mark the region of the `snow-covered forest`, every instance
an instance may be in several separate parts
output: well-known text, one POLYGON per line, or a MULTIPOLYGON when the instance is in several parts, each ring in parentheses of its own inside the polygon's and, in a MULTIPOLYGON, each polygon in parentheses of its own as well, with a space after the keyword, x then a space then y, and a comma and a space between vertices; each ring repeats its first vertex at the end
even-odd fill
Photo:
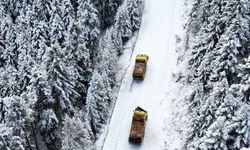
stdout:
POLYGON ((189 14, 187 23, 185 25, 186 34, 183 42, 183 46, 179 60, 186 63, 186 67, 179 77, 180 82, 188 86, 193 91, 184 99, 186 108, 185 123, 182 125, 185 136, 185 141, 184 145, 185 149, 202 150, 209 150, 213 149, 224 150, 235 150, 250 146, 250 101, 249 97, 250 89, 250 0, 191 0, 192 4, 192 8, 189 14))
POLYGON ((117 61, 123 52, 123 46, 134 34, 139 29, 141 20, 143 5, 143 0, 0 0, 0 7, 0 122, 0 150, 17 150, 30 149, 44 150, 48 149, 77 150, 87 150, 95 149, 95 142, 102 127, 107 124, 111 114, 113 104, 116 98, 115 92, 119 87, 119 82, 115 77, 117 70, 117 61))
MULTIPOLYGON (((96 142, 109 122, 114 108, 121 82, 121 76, 117 77, 121 68, 118 63, 124 51, 124 45, 137 34, 141 24, 144 6, 144 0, 0 0, 0 150, 97 150, 96 142)), ((184 37, 177 36, 178 63, 182 68, 168 69, 169 75, 174 72, 172 80, 183 88, 171 89, 183 94, 174 96, 179 109, 172 109, 176 111, 166 115, 176 115, 171 121, 176 127, 168 125, 179 132, 182 143, 178 143, 182 149, 193 150, 238 150, 250 147, 250 9, 250 0, 183 0, 186 5, 184 32, 184 37)), ((151 57, 153 53, 161 53, 157 50, 153 50, 150 57, 151 66, 157 58, 151 57)), ((174 21, 169 20, 170 27, 175 26, 174 21)), ((171 18, 172 12, 168 13, 166 18, 171 18)), ((175 51, 172 45, 167 51, 175 51)), ((160 91, 157 83, 154 90, 160 91)), ((170 7, 176 7, 172 0, 170 7)), ((155 27, 161 28, 159 21, 155 27)), ((173 133, 167 131, 156 134, 173 133)), ((165 101, 161 101, 159 105, 164 105, 165 101)), ((171 137, 176 138, 175 135, 165 135, 171 137)), ((150 114, 149 121, 154 117, 150 114)), ((133 85, 128 85, 131 91, 133 85)), ((171 41, 162 41, 170 44, 171 41)), ((164 63, 173 63, 169 60, 164 63)), ((165 88, 165 82, 161 90, 165 88)), ((150 95, 151 89, 147 89, 150 95)), ((153 138, 148 135, 147 139, 153 138)), ((150 19, 153 15, 144 20, 150 19)), ((159 80, 147 79, 153 81, 159 80)), ((162 77, 167 74, 163 73, 162 77)))

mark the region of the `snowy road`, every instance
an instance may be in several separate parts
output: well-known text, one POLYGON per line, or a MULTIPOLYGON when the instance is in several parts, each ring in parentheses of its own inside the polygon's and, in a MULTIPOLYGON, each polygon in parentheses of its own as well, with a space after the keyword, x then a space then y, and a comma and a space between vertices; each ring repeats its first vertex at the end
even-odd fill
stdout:
POLYGON ((175 35, 181 28, 178 22, 180 12, 179 5, 181 0, 145 0, 145 7, 141 27, 132 58, 133 63, 129 67, 124 78, 120 89, 118 98, 114 109, 106 139, 104 143, 103 150, 158 150, 163 149, 163 144, 166 137, 163 134, 164 121, 163 120, 164 116, 171 115, 171 110, 170 106, 166 105, 169 101, 165 94, 172 88, 170 83, 172 72, 176 66, 176 61, 177 55, 175 52, 175 35), (132 110, 139 106, 148 111, 148 120, 146 126, 144 139, 142 144, 138 146, 128 143, 128 139, 132 116, 132 110), (132 74, 135 57, 138 53, 144 53, 149 55, 147 71, 144 81, 138 82, 139 81, 133 82, 132 74), (162 107, 164 103, 166 107, 162 107))

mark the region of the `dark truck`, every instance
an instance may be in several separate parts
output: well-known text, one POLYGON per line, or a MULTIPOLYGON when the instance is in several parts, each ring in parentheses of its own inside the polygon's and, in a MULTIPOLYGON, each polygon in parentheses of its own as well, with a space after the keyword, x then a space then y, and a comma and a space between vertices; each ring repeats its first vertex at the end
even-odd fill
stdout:
POLYGON ((139 107, 138 107, 132 112, 134 112, 133 114, 132 123, 129 136, 129 139, 128 139, 130 143, 136 144, 140 144, 142 141, 144 137, 145 125, 146 125, 147 117, 148 115, 146 111, 139 107))
POLYGON ((133 78, 140 79, 142 79, 143 80, 145 76, 147 66, 147 62, 149 58, 146 54, 138 54, 136 57, 135 64, 133 72, 133 78))

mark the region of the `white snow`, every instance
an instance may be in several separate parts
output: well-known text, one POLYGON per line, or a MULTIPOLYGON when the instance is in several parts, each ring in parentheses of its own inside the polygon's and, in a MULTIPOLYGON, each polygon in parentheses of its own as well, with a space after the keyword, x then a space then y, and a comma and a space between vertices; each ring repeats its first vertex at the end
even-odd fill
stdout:
POLYGON ((179 149, 181 141, 177 133, 169 130, 174 130, 173 124, 170 122, 175 110, 171 108, 172 102, 178 96, 176 94, 178 90, 172 78, 172 74, 176 71, 177 54, 176 51, 175 35, 181 32, 180 16, 181 14, 181 0, 146 0, 142 23, 136 45, 132 57, 131 61, 121 85, 118 97, 108 129, 108 132, 103 146, 103 150, 149 150, 172 149, 179 149), (128 139, 132 118, 133 111, 138 105, 148 112, 148 120, 146 124, 145 135, 144 139, 141 145, 135 145, 128 143, 128 139), (132 74, 135 56, 140 53, 144 53, 150 56, 149 57, 147 72, 144 81, 133 81, 132 74), (165 147, 169 145, 170 147, 165 147))

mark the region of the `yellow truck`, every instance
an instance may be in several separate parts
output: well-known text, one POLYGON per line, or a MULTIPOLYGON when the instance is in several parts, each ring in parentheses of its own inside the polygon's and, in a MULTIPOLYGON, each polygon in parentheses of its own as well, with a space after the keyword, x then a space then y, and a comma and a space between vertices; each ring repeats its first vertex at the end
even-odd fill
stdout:
POLYGON ((147 66, 147 62, 149 58, 148 55, 144 54, 138 54, 136 57, 135 64, 133 72, 133 78, 140 79, 142 79, 143 80, 145 76, 147 66))
POLYGON ((148 116, 147 111, 146 111, 139 107, 138 107, 132 112, 134 112, 133 114, 132 123, 131 127, 128 141, 131 143, 136 144, 140 144, 142 141, 144 137, 145 127, 147 119, 148 116))

